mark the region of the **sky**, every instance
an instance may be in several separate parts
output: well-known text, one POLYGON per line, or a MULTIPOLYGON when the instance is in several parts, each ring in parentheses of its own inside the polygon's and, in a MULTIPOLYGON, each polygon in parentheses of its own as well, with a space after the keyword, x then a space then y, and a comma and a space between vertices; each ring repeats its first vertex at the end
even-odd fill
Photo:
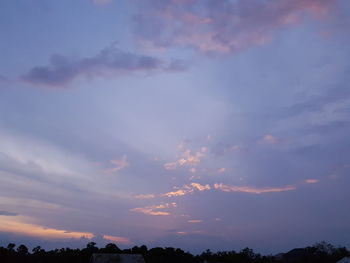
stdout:
POLYGON ((350 190, 350 86, 350 0, 38 0, 1 0, 0 8, 0 245, 5 246, 10 242, 47 248, 68 247, 83 247, 89 242, 96 242, 99 247, 112 242, 123 248, 142 245, 181 248, 196 254, 206 250, 239 250, 247 246, 262 254, 284 252, 292 248, 308 246, 324 240, 336 246, 350 246, 350 190))

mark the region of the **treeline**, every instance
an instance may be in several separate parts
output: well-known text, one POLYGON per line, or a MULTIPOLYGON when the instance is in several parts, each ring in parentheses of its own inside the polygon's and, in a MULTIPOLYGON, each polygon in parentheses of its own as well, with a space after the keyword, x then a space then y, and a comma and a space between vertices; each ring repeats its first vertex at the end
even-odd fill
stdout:
POLYGON ((203 262, 214 263, 262 263, 285 262, 290 263, 294 262, 313 263, 333 263, 346 256, 350 256, 350 252, 344 247, 335 248, 330 244, 323 242, 304 248, 295 249, 283 254, 264 256, 254 252, 252 249, 246 248, 238 252, 233 251, 217 252, 212 252, 208 250, 198 255, 193 255, 178 248, 169 247, 165 248, 158 247, 149 249, 144 245, 139 247, 135 246, 129 249, 122 250, 116 245, 111 243, 102 248, 98 248, 94 242, 89 242, 85 248, 81 249, 64 248, 46 251, 39 246, 33 248, 31 252, 25 245, 19 245, 18 247, 12 243, 8 244, 7 247, 0 247, 0 263, 57 263, 89 263, 92 253, 107 253, 130 254, 142 254, 147 263, 199 263, 203 262))

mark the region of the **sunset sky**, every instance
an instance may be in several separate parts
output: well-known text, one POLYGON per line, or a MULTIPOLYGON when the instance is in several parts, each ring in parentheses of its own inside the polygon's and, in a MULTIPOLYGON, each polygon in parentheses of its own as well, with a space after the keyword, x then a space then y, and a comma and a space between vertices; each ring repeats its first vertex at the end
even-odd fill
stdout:
POLYGON ((138 245, 176 247, 196 253, 209 248, 213 250, 239 250, 247 246, 261 253, 276 253, 326 240, 334 245, 350 246, 350 30, 350 1, 345 0, 32 0, 0 0, 0 247, 11 242, 47 248, 66 247, 82 247, 93 240, 99 247, 114 241, 121 249, 138 245))

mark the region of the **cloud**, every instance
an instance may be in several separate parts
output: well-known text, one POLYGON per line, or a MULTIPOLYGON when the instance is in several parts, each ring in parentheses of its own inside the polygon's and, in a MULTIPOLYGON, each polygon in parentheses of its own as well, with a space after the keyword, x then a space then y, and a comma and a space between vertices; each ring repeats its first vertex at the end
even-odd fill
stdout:
POLYGON ((277 143, 278 141, 278 139, 272 135, 271 134, 267 134, 263 136, 262 140, 267 143, 272 144, 277 143))
POLYGON ((192 47, 203 52, 235 53, 250 47, 264 44, 271 41, 276 33, 280 30, 291 26, 300 24, 310 17, 314 19, 321 19, 327 16, 337 4, 337 0, 282 0, 278 1, 242 0, 233 1, 229 0, 223 0, 219 1, 213 0, 204 1, 200 0, 183 1, 165 0, 146 0, 140 7, 140 12, 135 15, 134 22, 135 35, 139 43, 147 47, 164 48, 175 46, 192 47))
POLYGON ((34 237, 38 237, 48 239, 53 239, 51 238, 60 239, 69 239, 73 238, 75 239, 86 238, 91 239, 95 236, 91 233, 87 232, 82 232, 70 231, 52 228, 35 224, 25 222, 26 220, 30 220, 30 218, 21 217, 17 219, 15 218, 7 218, 3 216, 0 216, 1 221, 0 228, 0 232, 8 232, 23 235, 34 237))
POLYGON ((16 213, 5 211, 0 211, 0 216, 18 216, 18 214, 16 213))
POLYGON ((141 194, 133 196, 137 199, 151 199, 156 197, 156 195, 154 194, 141 194))
POLYGON ((186 222, 193 223, 200 223, 204 221, 202 220, 189 220, 186 222))
POLYGON ((211 188, 209 184, 203 185, 202 185, 199 183, 192 183, 188 185, 184 185, 181 189, 174 191, 168 192, 164 194, 161 195, 164 197, 170 197, 183 196, 187 194, 192 193, 196 190, 199 191, 203 191, 210 190, 211 188))
MULTIPOLYGON (((206 147, 202 147, 199 151, 193 152, 192 150, 188 149, 184 143, 180 143, 178 147, 181 152, 180 157, 177 161, 173 162, 166 163, 163 165, 166 170, 174 170, 178 168, 178 167, 187 166, 197 166, 206 155, 206 154, 208 150, 206 147)), ((196 172, 196 170, 189 170, 192 172, 196 172)))
POLYGON ((175 204, 177 203, 167 203, 163 204, 144 207, 130 209, 130 211, 135 212, 142 213, 148 215, 162 216, 166 216, 170 215, 170 212, 166 211, 163 210, 163 209, 167 209, 178 206, 175 204), (162 210, 164 211, 160 211, 161 208, 162 210))
POLYGON ((43 66, 36 66, 32 68, 25 74, 20 77, 23 81, 33 84, 52 86, 63 86, 80 76, 93 77, 106 75, 117 76, 124 74, 135 72, 146 72, 156 70, 172 71, 183 70, 185 66, 181 67, 181 61, 166 63, 157 58, 145 55, 141 55, 123 51, 116 47, 116 43, 109 46, 103 49, 95 56, 83 58, 71 58, 61 55, 55 55, 51 57, 49 65, 43 66))
POLYGON ((217 173, 221 174, 219 173, 224 173, 226 170, 226 168, 221 168, 217 170, 217 173))
POLYGON ((227 185, 220 183, 221 184, 215 183, 214 186, 215 189, 220 190, 226 192, 241 192, 255 194, 259 194, 275 192, 281 192, 294 190, 297 188, 296 187, 291 185, 289 186, 282 187, 276 188, 271 187, 259 188, 247 186, 241 186, 227 185))
POLYGON ((121 159, 117 160, 111 160, 110 162, 115 165, 115 167, 107 169, 106 172, 107 173, 113 173, 122 170, 126 168, 130 165, 128 161, 127 162, 127 157, 125 154, 121 159))
POLYGON ((320 182, 320 180, 316 179, 306 179, 304 182, 308 184, 314 184, 320 182))
POLYGON ((133 244, 132 243, 129 238, 117 236, 107 235, 103 235, 103 239, 114 242, 127 245, 133 244))

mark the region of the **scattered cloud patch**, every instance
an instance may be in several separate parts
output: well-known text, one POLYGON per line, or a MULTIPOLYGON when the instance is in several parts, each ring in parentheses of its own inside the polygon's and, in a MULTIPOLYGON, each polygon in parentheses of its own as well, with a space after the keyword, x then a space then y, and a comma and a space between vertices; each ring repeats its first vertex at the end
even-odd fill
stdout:
MULTIPOLYGON (((187 148, 185 144, 181 143, 178 148, 181 152, 181 153, 178 160, 174 162, 165 163, 163 167, 167 170, 174 170, 178 168, 178 167, 187 166, 196 166, 201 163, 201 160, 206 157, 209 148, 203 147, 198 151, 194 152, 187 148)), ((192 172, 196 172, 196 170, 189 170, 192 172)))
POLYGON ((337 0, 295 0, 267 1, 253 0, 249 1, 243 0, 233 1, 227 0, 217 1, 213 0, 207 1, 196 0, 186 1, 185 5, 182 1, 166 0, 162 1, 154 0, 146 0, 140 7, 140 12, 134 17, 134 32, 139 43, 145 47, 164 48, 177 46, 186 47, 191 47, 202 52, 237 53, 247 48, 268 43, 273 39, 275 34, 283 29, 301 24, 308 19, 320 20, 328 16, 337 4, 337 0))
POLYGON ((199 183, 192 183, 188 185, 185 185, 179 189, 175 191, 168 192, 164 194, 161 195, 164 197, 172 197, 183 196, 192 193, 196 190, 199 191, 203 191, 210 190, 211 188, 209 184, 203 185, 202 185, 199 183))

